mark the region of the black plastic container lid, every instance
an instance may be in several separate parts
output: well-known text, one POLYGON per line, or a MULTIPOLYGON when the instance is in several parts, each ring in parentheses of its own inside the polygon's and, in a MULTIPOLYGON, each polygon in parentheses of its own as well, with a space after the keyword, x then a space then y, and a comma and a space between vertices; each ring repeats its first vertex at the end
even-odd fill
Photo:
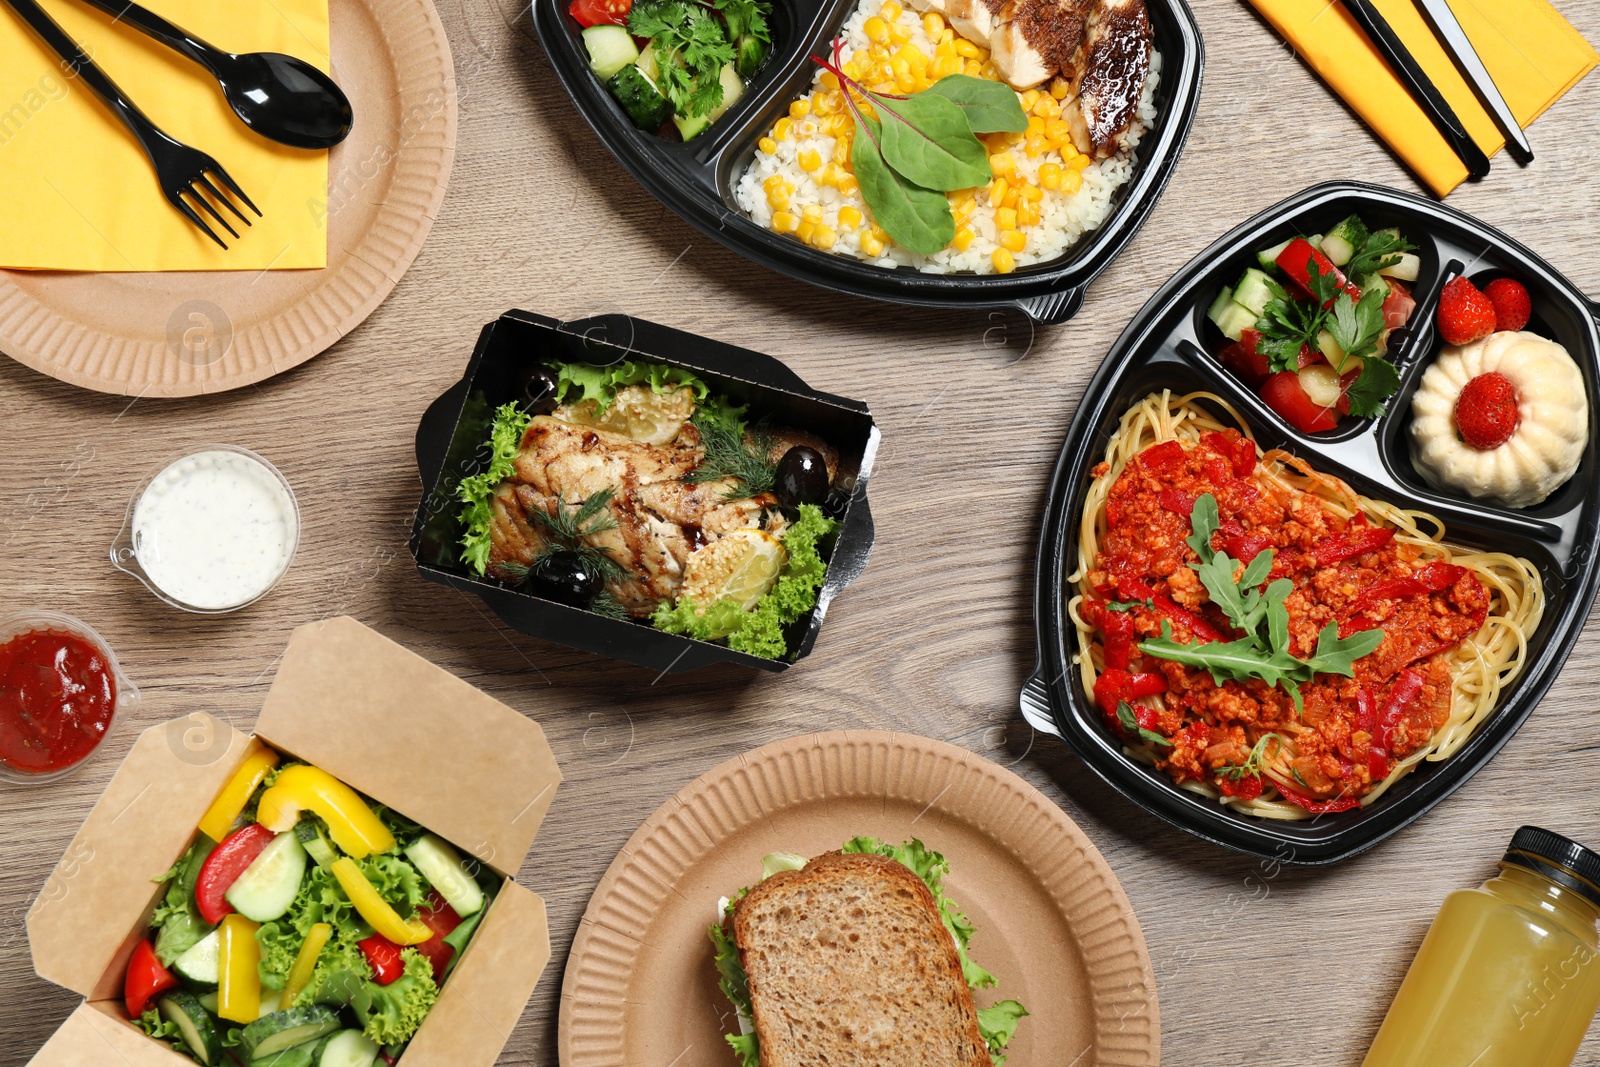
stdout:
POLYGON ((1534 826, 1523 826, 1516 831, 1502 861, 1531 870, 1562 886, 1578 893, 1595 905, 1600 907, 1600 855, 1562 835, 1534 826))

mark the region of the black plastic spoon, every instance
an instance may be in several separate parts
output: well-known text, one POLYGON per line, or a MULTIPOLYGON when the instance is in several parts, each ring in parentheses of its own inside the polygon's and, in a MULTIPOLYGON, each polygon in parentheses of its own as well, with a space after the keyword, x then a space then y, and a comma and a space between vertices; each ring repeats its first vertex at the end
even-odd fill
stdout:
POLYGON ((157 40, 208 70, 218 81, 230 106, 247 127, 262 137, 297 148, 325 149, 340 143, 352 128, 352 108, 346 95, 326 74, 300 59, 278 53, 235 54, 223 51, 129 0, 89 0, 85 1, 157 40))

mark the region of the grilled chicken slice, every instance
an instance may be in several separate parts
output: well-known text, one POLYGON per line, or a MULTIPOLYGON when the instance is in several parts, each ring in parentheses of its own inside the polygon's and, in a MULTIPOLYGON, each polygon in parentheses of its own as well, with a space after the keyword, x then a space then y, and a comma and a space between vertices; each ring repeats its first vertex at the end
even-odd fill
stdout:
POLYGON ((921 12, 932 12, 942 14, 946 13, 946 0, 907 0, 907 5, 921 12))
POLYGON ((1086 22, 1096 0, 1006 0, 997 13, 990 42, 991 60, 1000 76, 1016 90, 1023 91, 1039 84, 1058 72, 1069 74, 1084 38, 1086 22))
POLYGON ((956 33, 981 47, 989 47, 992 36, 996 13, 1004 0, 945 0, 945 16, 956 33))
POLYGON ((1080 150, 1104 159, 1116 154, 1123 148, 1123 137, 1134 120, 1149 70, 1152 42, 1152 32, 1145 0, 1098 0, 1086 23, 1081 58, 1073 62, 1073 85, 1078 121, 1073 123, 1080 150))
POLYGON ((580 502, 608 488, 643 485, 680 478, 696 466, 699 454, 693 449, 651 445, 611 431, 574 425, 548 415, 534 418, 525 433, 514 467, 516 479, 545 493, 580 502))
POLYGON ((489 502, 491 515, 490 538, 491 547, 486 573, 497 580, 518 581, 545 547, 546 541, 536 526, 529 521, 526 511, 517 496, 518 486, 506 481, 498 487, 489 502))

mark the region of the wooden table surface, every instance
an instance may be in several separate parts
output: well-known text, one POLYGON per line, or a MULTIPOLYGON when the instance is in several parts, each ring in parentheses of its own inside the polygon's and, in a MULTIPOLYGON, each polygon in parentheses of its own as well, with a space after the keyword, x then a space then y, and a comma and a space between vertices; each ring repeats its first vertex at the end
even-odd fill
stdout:
MULTIPOLYGON (((249 729, 292 627, 337 613, 353 615, 540 721, 567 776, 520 878, 549 901, 555 955, 500 1063, 553 1065, 560 975, 580 914, 603 871, 638 824, 686 782, 735 753, 794 733, 841 728, 893 729, 947 739, 1011 766, 1062 806, 1106 854, 1139 914, 1158 978, 1167 1064, 1357 1065, 1442 895, 1485 879, 1515 827, 1529 821, 1600 843, 1592 776, 1600 774, 1599 653, 1589 630, 1547 700, 1492 764, 1416 827, 1335 869, 1271 871, 1161 824, 1105 789, 1053 739, 1034 736, 1017 714, 1017 690, 1033 664, 1031 560, 1046 480, 1084 384, 1145 297, 1224 229, 1317 179, 1358 178, 1418 190, 1410 176, 1243 2, 1196 0, 1209 55, 1200 113, 1174 180, 1145 228, 1093 288, 1075 322, 1038 332, 1012 314, 939 314, 832 296, 757 268, 692 230, 641 190, 601 147, 550 73, 517 0, 437 0, 453 45, 460 92, 460 137, 452 186, 427 246, 388 301, 346 340, 306 365, 257 387, 199 400, 135 400, 82 392, 0 359, 0 609, 53 608, 85 618, 109 640, 144 697, 90 766, 57 785, 0 792, 0 1064, 23 1064, 75 1005, 75 996, 33 975, 21 918, 138 730, 197 709, 249 729), (774 354, 818 387, 869 401, 885 436, 870 495, 879 533, 872 565, 835 605, 813 656, 780 677, 722 668, 664 678, 511 633, 474 600, 417 578, 405 542, 418 490, 411 435, 424 406, 459 377, 480 326, 512 306, 565 317, 618 310, 774 354), (198 617, 171 610, 105 562, 131 489, 157 459, 187 445, 221 439, 254 448, 279 465, 297 490, 305 524, 299 555, 279 589, 233 616, 198 617)), ((1525 172, 1506 162, 1449 201, 1512 233, 1589 292, 1600 294, 1600 182, 1595 181, 1600 77, 1590 77, 1530 130, 1539 160, 1525 172)), ((1600 41, 1600 0, 1557 0, 1588 39, 1600 41)), ((1600 1041, 1589 1041, 1577 1062, 1600 1064, 1600 1041)))

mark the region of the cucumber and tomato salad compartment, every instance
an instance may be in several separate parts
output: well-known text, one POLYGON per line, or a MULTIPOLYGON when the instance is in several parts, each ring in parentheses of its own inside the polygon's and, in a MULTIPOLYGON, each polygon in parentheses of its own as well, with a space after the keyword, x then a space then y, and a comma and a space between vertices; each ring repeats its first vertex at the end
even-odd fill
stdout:
POLYGON ((742 98, 749 80, 762 68, 772 52, 771 5, 765 0, 573 0, 567 14, 579 24, 590 71, 600 80, 636 127, 687 142, 698 136, 742 98))
POLYGON ((1247 386, 1256 391, 1265 404, 1297 430, 1312 433, 1334 430, 1345 416, 1364 418, 1382 415, 1401 381, 1388 344, 1393 332, 1410 324, 1417 303, 1410 290, 1420 276, 1421 261, 1412 242, 1397 228, 1370 228, 1359 215, 1350 215, 1325 234, 1292 237, 1257 251, 1255 264, 1217 294, 1206 315, 1227 341, 1216 353, 1217 360, 1247 386))
POLYGON ((485 912, 495 884, 469 864, 446 842, 309 763, 282 763, 279 753, 257 742, 201 820, 194 842, 165 876, 148 936, 136 943, 124 977, 125 1006, 136 1027, 203 1064, 248 1064, 252 1067, 371 1067, 379 1061, 393 1065, 428 1013, 485 912))

